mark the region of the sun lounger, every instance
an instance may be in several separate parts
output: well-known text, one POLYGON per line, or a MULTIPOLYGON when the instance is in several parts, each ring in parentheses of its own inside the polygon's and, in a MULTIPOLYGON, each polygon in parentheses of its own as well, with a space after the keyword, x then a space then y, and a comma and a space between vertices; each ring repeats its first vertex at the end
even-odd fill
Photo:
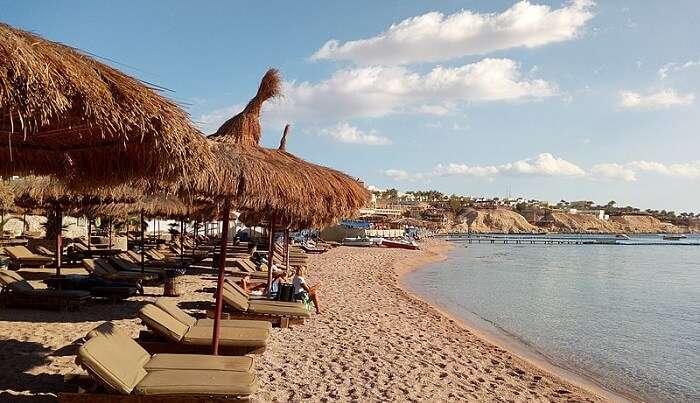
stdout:
POLYGON ((83 267, 92 275, 114 281, 121 281, 139 284, 143 282, 150 282, 158 279, 158 275, 156 274, 145 272, 129 272, 117 270, 113 267, 105 260, 101 258, 94 259, 89 258, 87 259, 83 259, 83 267))
POLYGON ((230 291, 234 292, 248 299, 249 302, 263 303, 277 306, 286 307, 296 308, 300 307, 304 308, 305 307, 303 303, 299 301, 285 301, 269 300, 263 296, 250 295, 240 286, 235 282, 228 278, 225 279, 224 287, 230 291))
POLYGON ((79 390, 84 393, 60 393, 58 400, 65 403, 74 402, 132 402, 136 403, 191 402, 216 402, 249 401, 249 396, 257 389, 257 380, 255 375, 250 373, 254 361, 249 357, 228 357, 201 355, 157 354, 152 356, 145 350, 126 335, 103 324, 87 342, 80 347, 75 361, 87 371, 89 378, 70 376, 66 377, 67 383, 76 383, 82 386, 79 390))
MULTIPOLYGON (((304 320, 310 317, 310 313, 305 309, 304 304, 262 300, 252 300, 245 292, 241 293, 239 286, 238 290, 229 283, 225 282, 222 291, 223 300, 227 307, 226 313, 230 319, 247 319, 266 320, 281 327, 286 327, 289 323, 303 324, 304 320)), ((214 316, 213 310, 209 310, 206 314, 210 317, 214 316)))
POLYGON ((6 253, 10 256, 14 267, 19 268, 26 266, 36 266, 43 267, 54 262, 53 258, 48 256, 44 256, 32 253, 31 251, 24 246, 6 246, 5 249, 6 253))
POLYGON ((138 273, 143 272, 161 276, 168 267, 156 267, 152 266, 148 263, 144 264, 143 271, 141 268, 140 263, 134 263, 129 260, 125 260, 118 255, 108 259, 107 261, 116 268, 119 272, 134 272, 138 273))
MULTIPOLYGON (((140 309, 138 316, 151 332, 141 332, 138 343, 151 353, 207 353, 211 351, 212 337, 212 327, 199 325, 189 326, 181 322, 159 307, 153 304, 148 304, 140 309)), ((266 348, 270 330, 263 328, 228 327, 221 327, 219 350, 222 355, 238 355, 254 353, 262 353, 266 348)))
MULTIPOLYGON (((213 327, 213 319, 207 318, 198 320, 185 312, 179 308, 174 300, 167 298, 159 298, 155 301, 155 305, 162 309, 179 321, 188 326, 198 326, 213 327)), ((272 325, 269 321, 243 320, 230 319, 220 321, 222 327, 254 328, 271 330, 272 325)))
POLYGON ((0 269, 0 285, 2 289, 0 292, 0 303, 6 306, 31 307, 54 309, 60 310, 63 309, 68 310, 77 309, 90 299, 90 293, 86 291, 74 290, 62 290, 36 289, 16 272, 4 269, 0 269))
POLYGON ((133 284, 125 282, 117 282, 96 277, 76 275, 69 275, 60 277, 51 277, 43 280, 49 289, 68 290, 80 290, 89 292, 92 297, 102 298, 110 300, 114 302, 126 299, 137 294, 141 288, 133 284))

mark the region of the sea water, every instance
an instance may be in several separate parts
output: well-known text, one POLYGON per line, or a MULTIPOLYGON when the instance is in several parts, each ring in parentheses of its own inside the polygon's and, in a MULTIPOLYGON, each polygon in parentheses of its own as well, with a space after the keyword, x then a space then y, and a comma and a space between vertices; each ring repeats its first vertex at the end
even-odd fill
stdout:
POLYGON ((410 273, 402 280, 407 288, 459 318, 499 337, 505 337, 553 364, 580 374, 613 391, 623 391, 649 401, 700 401, 700 246, 644 245, 579 245, 481 244, 456 242, 447 260, 410 273))

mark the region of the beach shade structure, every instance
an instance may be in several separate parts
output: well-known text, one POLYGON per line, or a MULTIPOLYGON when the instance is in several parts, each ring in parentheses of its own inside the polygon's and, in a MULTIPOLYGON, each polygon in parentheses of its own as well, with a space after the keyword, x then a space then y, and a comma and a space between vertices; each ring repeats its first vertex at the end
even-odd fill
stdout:
POLYGON ((48 176, 29 176, 8 181, 8 186, 14 198, 14 204, 18 207, 26 209, 43 209, 51 218, 56 228, 47 228, 47 233, 54 233, 56 241, 56 275, 60 276, 62 261, 62 220, 64 212, 79 210, 88 206, 117 201, 135 201, 140 197, 139 193, 131 187, 126 185, 95 187, 89 189, 79 190, 71 188, 54 177, 48 176))
POLYGON ((122 183, 135 178, 147 178, 151 181, 171 183, 206 168, 211 160, 205 139, 192 124, 187 114, 175 104, 157 93, 157 88, 129 76, 76 49, 0 23, 0 175, 4 177, 31 174, 53 174, 73 186, 89 186, 122 183))
MULTIPOLYGON (((198 195, 223 200, 223 228, 217 284, 213 353, 217 355, 221 312, 223 303, 222 296, 230 208, 241 212, 251 219, 269 222, 271 235, 277 225, 283 228, 291 226, 318 225, 336 220, 353 213, 367 202, 369 195, 362 183, 338 171, 307 162, 285 151, 286 135, 283 139, 279 149, 260 148, 259 141, 261 136, 260 115, 263 102, 281 94, 281 80, 278 72, 272 68, 264 76, 256 95, 241 112, 224 123, 209 139, 216 166, 216 175, 209 178, 204 175, 198 176, 198 182, 194 187, 198 195)), ((273 245, 270 245, 269 263, 272 264, 273 245)), ((271 279, 271 270, 268 277, 268 290, 271 279)))
MULTIPOLYGON (((183 199, 173 195, 147 195, 129 202, 116 202, 91 205, 80 211, 84 214, 93 217, 125 218, 129 216, 139 214, 141 224, 146 217, 177 219, 180 220, 181 245, 182 245, 182 235, 184 231, 184 218, 195 218, 201 220, 212 219, 219 216, 218 205, 207 200, 190 198, 183 199)), ((143 272, 145 265, 145 231, 142 224, 140 228, 141 248, 141 268, 143 272)), ((180 249, 182 259, 183 248, 180 249)))

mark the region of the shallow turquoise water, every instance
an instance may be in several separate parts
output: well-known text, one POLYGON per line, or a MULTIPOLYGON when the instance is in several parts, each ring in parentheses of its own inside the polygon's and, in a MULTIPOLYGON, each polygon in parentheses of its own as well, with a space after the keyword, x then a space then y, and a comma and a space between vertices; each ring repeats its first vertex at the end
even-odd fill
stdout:
POLYGON ((580 373, 613 390, 626 390, 649 401, 700 401, 700 246, 564 245, 512 245, 456 243, 448 260, 416 271, 406 276, 403 281, 408 288, 465 320, 483 324, 485 329, 518 340, 520 344, 541 354, 553 363, 580 373))

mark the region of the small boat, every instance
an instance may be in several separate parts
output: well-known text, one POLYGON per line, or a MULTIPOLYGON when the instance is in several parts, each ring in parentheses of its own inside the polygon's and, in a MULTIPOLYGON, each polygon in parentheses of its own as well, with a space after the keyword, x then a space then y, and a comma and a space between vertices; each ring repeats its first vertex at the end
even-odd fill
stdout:
POLYGON ((347 246, 368 247, 374 245, 374 243, 370 238, 354 237, 355 238, 351 237, 349 238, 345 238, 341 241, 343 246, 347 246))
POLYGON ((664 241, 665 240, 676 241, 684 239, 688 238, 687 237, 686 235, 679 234, 677 235, 667 235, 663 236, 664 241))
POLYGON ((382 245, 389 248, 396 248, 414 250, 418 250, 419 248, 418 244, 414 241, 410 240, 391 240, 383 239, 382 245))
POLYGON ((301 248, 301 249, 308 254, 319 254, 324 253, 328 250, 326 249, 313 246, 309 246, 302 243, 301 248))
POLYGON ((627 240, 631 240, 631 238, 626 234, 616 234, 615 237, 617 239, 627 240))

